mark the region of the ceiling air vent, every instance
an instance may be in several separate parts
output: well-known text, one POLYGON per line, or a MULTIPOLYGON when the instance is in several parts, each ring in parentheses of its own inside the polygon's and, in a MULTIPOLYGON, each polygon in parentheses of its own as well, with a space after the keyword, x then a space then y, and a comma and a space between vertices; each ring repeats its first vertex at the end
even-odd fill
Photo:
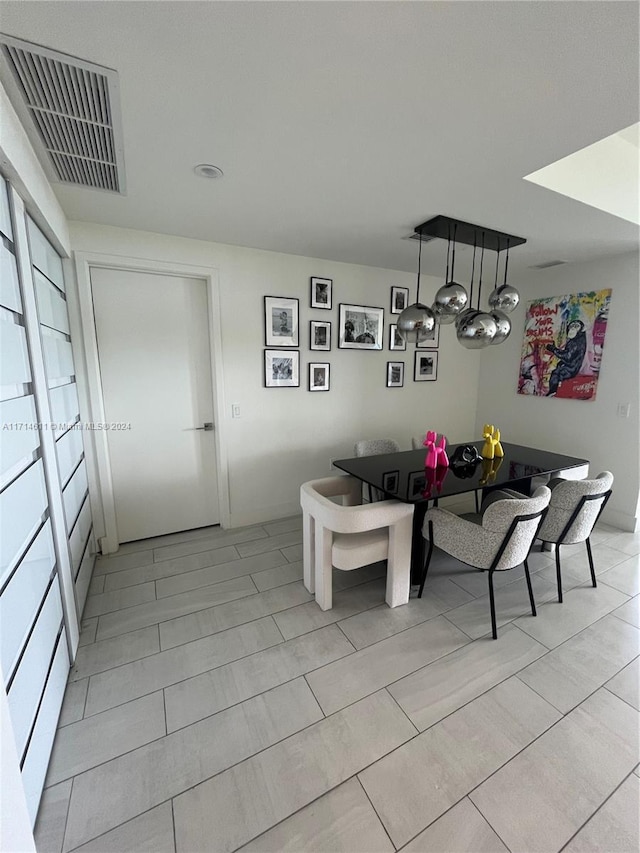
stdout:
POLYGON ((118 76, 115 71, 8 36, 1 35, 2 52, 1 75, 8 93, 38 153, 50 178, 59 182, 119 193, 123 193, 125 188, 121 121, 119 99, 118 76))
POLYGON ((557 266, 566 264, 568 262, 561 260, 553 260, 551 261, 545 262, 529 267, 532 269, 542 270, 557 266))

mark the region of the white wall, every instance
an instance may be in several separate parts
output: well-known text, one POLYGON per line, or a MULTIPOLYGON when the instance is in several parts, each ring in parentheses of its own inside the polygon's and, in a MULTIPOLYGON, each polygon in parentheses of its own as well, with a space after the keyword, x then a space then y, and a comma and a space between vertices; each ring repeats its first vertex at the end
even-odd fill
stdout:
MULTIPOLYGON (((473 438, 480 357, 456 344, 451 327, 441 331, 439 372, 437 382, 413 382, 414 347, 409 345, 406 352, 388 351, 388 323, 394 321, 389 312, 391 285, 409 286, 411 299, 415 299, 415 275, 384 270, 83 223, 70 223, 72 249, 78 251, 150 259, 217 269, 220 285, 225 408, 221 428, 228 451, 232 527, 299 512, 299 486, 303 481, 330 473, 330 458, 352 457, 354 441, 361 438, 392 437, 409 450, 411 437, 431 428, 446 434, 453 442, 473 438), (267 389, 263 387, 264 294, 300 298, 301 388, 267 389), (382 352, 337 349, 338 304, 342 302, 379 306, 385 308, 385 346, 382 352), (312 275, 333 278, 333 310, 309 309, 309 280, 312 275), (332 348, 330 352, 308 351, 309 319, 332 320, 332 348), (307 365, 311 360, 331 363, 331 390, 327 393, 308 393, 307 365), (405 360, 405 386, 401 389, 386 389, 386 361, 405 360), (241 406, 241 418, 231 419, 231 403, 241 406)), ((424 277, 420 294, 429 301, 441 282, 424 277)))
POLYGON ((611 470, 615 476, 613 493, 603 518, 624 529, 633 530, 637 527, 640 486, 640 298, 638 254, 632 253, 579 264, 571 264, 542 271, 534 271, 511 281, 520 291, 521 299, 510 338, 503 345, 482 352, 476 431, 486 422, 497 423, 505 440, 526 445, 544 446, 554 451, 590 459, 590 474, 595 475, 604 470, 611 470), (611 287, 612 295, 596 399, 588 401, 523 396, 516 393, 524 325, 524 304, 534 299, 611 287), (619 403, 630 403, 630 418, 622 418, 617 415, 619 403))

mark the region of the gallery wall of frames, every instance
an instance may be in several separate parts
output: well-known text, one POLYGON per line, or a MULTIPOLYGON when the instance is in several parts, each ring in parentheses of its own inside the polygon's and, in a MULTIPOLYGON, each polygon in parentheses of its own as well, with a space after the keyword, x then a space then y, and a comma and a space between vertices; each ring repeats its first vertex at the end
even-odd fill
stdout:
MULTIPOLYGON (((264 295, 264 362, 263 366, 264 386, 268 388, 297 388, 303 386, 310 392, 330 391, 331 362, 323 360, 329 356, 313 357, 314 352, 327 353, 335 347, 346 350, 387 350, 395 356, 386 363, 386 374, 380 378, 387 388, 401 388, 405 386, 406 358, 396 353, 407 352, 407 344, 392 319, 408 306, 409 288, 390 286, 389 320, 385 328, 385 308, 340 302, 329 320, 326 314, 310 320, 308 332, 300 328, 299 298, 264 295), (302 346, 309 361, 301 367, 301 350, 302 346), (301 341, 308 341, 308 348, 301 341)), ((437 324, 427 338, 416 345, 413 359, 408 362, 414 382, 437 381, 440 328, 437 324)), ((309 308, 333 312, 334 299, 332 279, 311 276, 309 308)))

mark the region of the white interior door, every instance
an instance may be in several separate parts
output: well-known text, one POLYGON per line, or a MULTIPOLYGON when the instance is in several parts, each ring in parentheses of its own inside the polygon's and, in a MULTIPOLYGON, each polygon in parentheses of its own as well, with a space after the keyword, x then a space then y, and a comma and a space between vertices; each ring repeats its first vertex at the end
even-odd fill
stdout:
POLYGON ((214 421, 206 281, 152 273, 92 267, 90 272, 100 366, 115 505, 119 543, 219 523, 219 513, 214 432, 202 428, 214 421))

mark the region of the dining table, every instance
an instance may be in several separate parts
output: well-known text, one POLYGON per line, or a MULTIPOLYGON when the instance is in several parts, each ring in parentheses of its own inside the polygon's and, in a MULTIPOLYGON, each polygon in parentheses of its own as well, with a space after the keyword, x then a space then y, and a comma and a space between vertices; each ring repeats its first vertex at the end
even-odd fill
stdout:
MULTIPOLYGON (((503 456, 458 466, 451 465, 434 469, 425 467, 426 448, 353 458, 334 460, 335 467, 356 478, 382 494, 383 499, 392 499, 414 504, 411 562, 411 584, 415 585, 420 583, 424 563, 424 541, 422 530, 425 515, 430 506, 437 506, 440 500, 472 493, 485 495, 494 489, 507 488, 529 495, 534 487, 547 481, 554 476, 567 476, 570 480, 588 476, 588 460, 541 449, 502 442, 503 456)), ((473 447, 480 453, 484 444, 483 440, 446 446, 449 459, 453 457, 458 447, 473 447)))

